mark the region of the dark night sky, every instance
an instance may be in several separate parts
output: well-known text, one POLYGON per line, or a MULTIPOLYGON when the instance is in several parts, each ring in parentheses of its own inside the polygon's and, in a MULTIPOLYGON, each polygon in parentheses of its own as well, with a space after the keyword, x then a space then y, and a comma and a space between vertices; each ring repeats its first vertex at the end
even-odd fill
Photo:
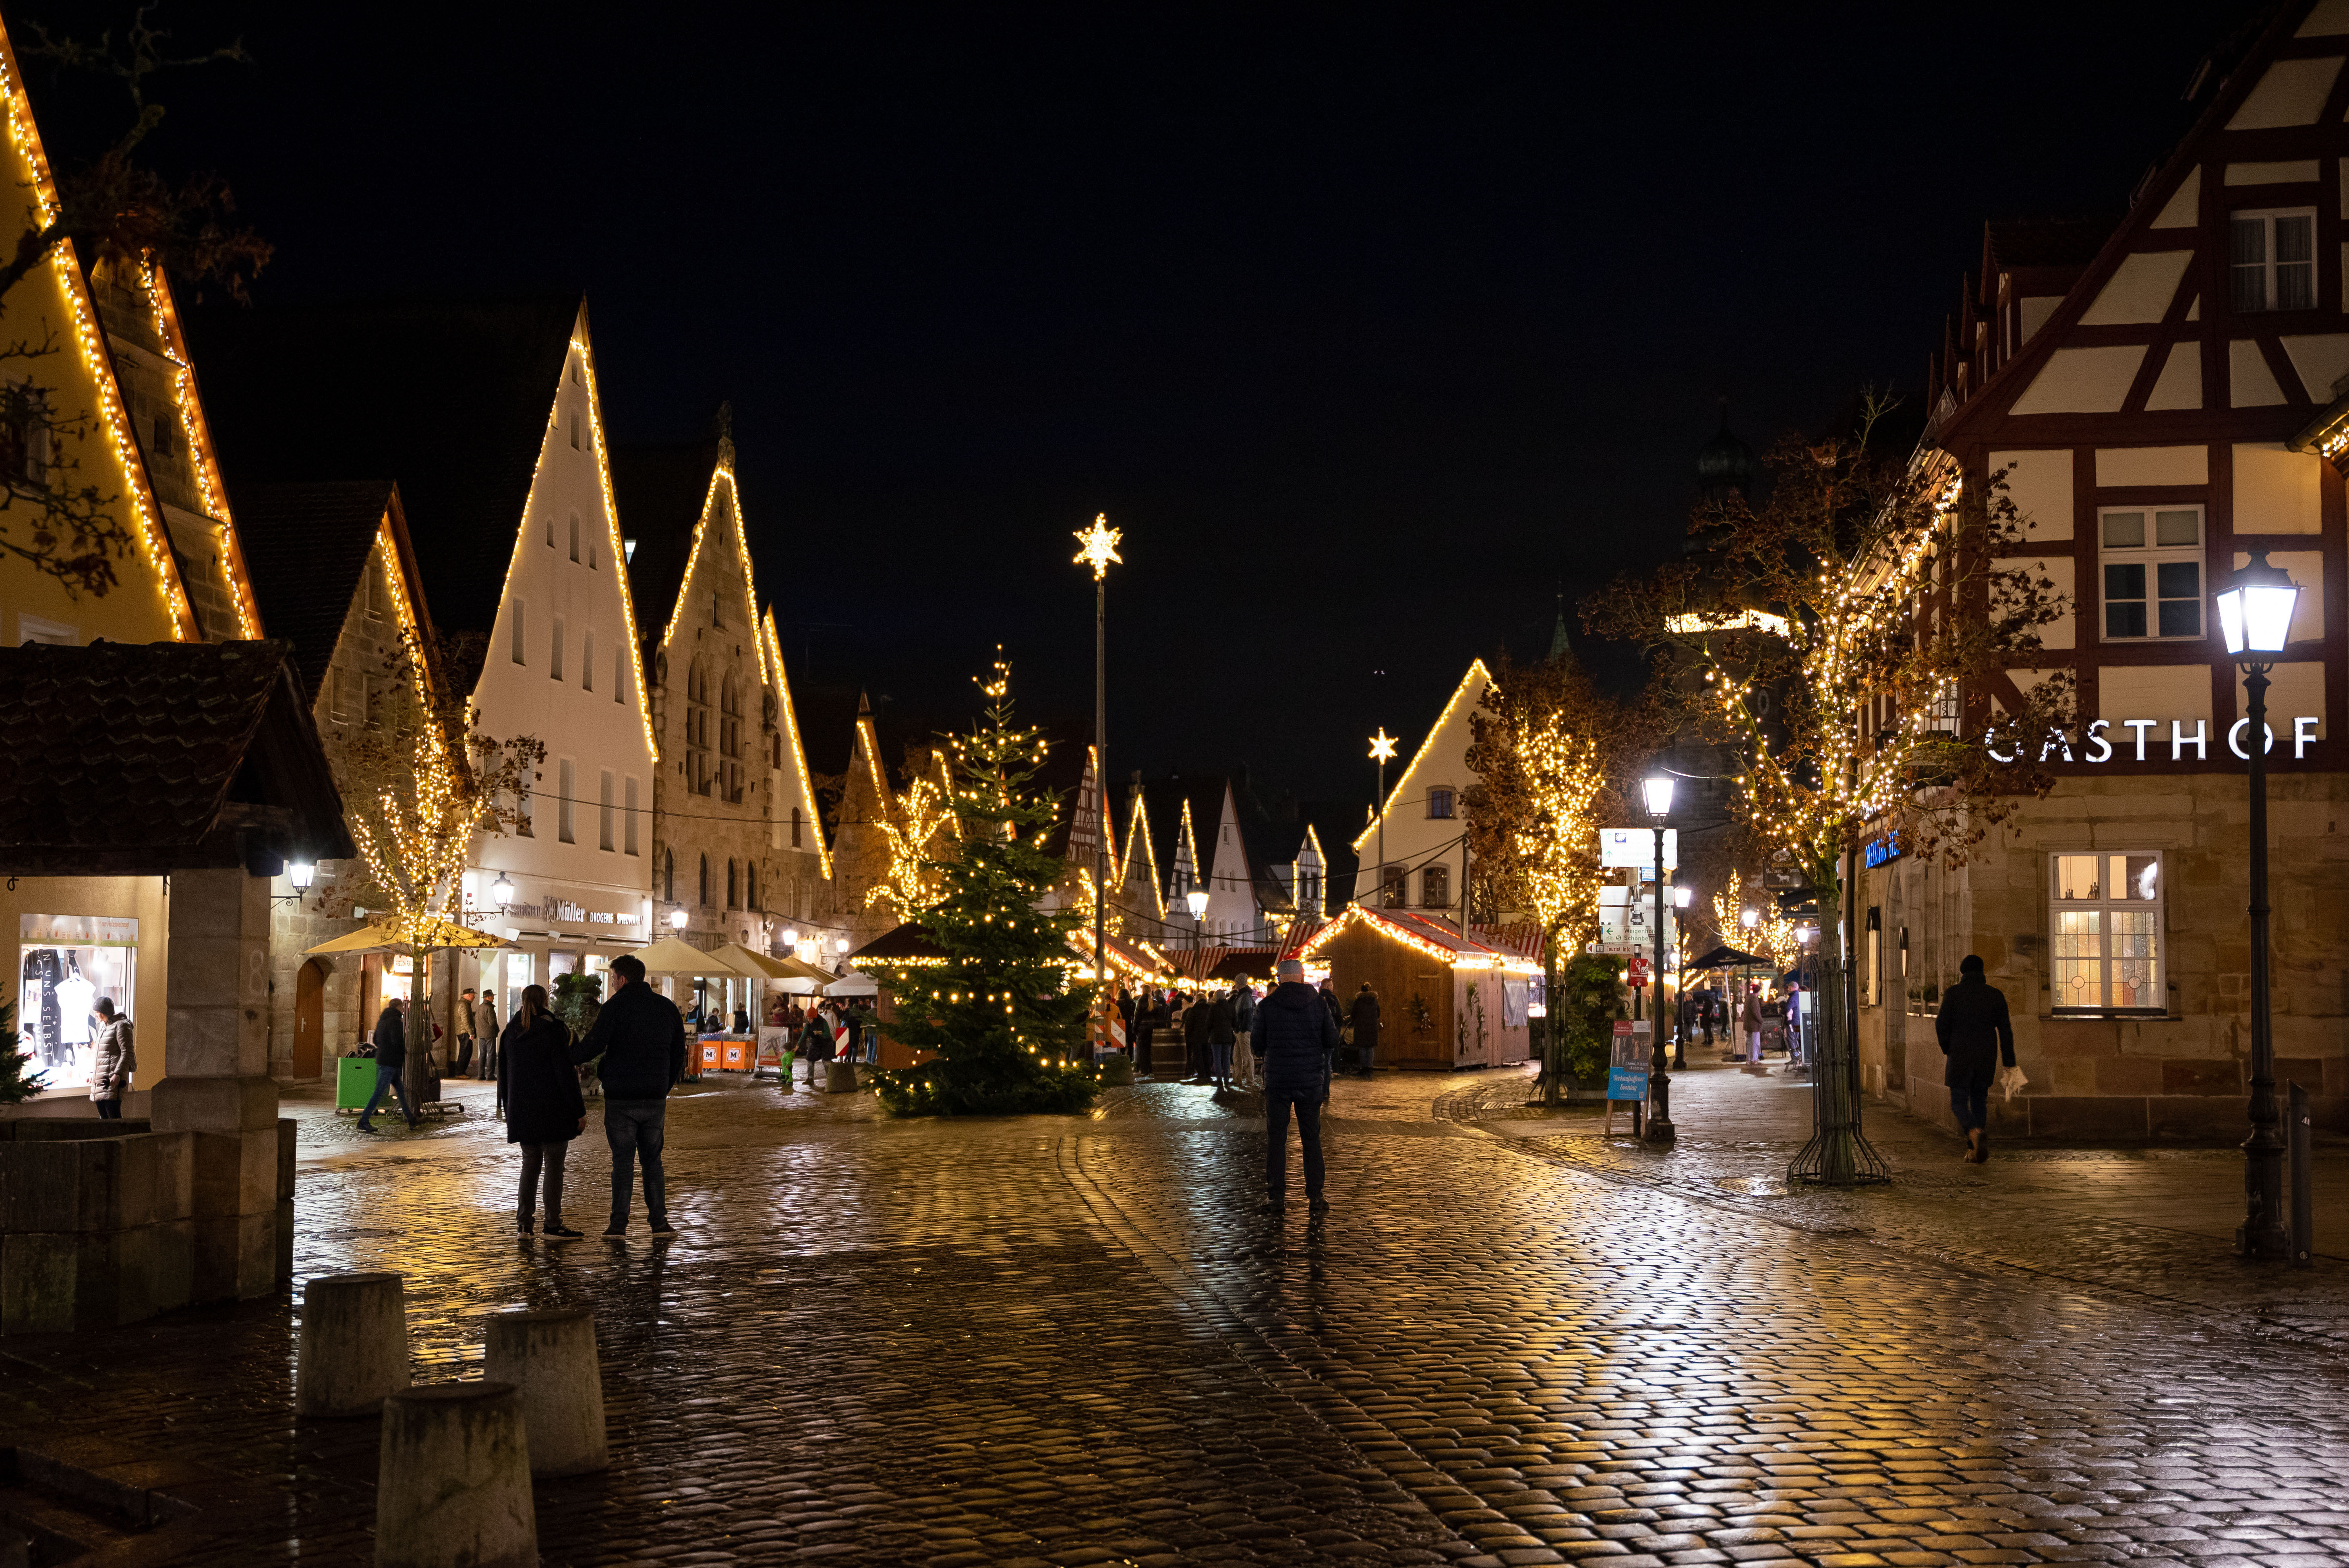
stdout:
MULTIPOLYGON (((1579 593, 1671 547, 1685 524, 1691 462, 1724 394, 1747 440, 1822 424, 1867 380, 1914 391, 1989 217, 2116 209, 2177 133, 2188 73, 2250 3, 2103 5, 1312 8, 896 6, 326 8, 166 6, 160 16, 190 47, 241 35, 255 59, 167 81, 156 162, 219 170, 278 251, 258 298, 574 285, 589 294, 609 418, 618 439, 689 437, 730 397, 761 588, 778 602, 796 679, 957 715, 999 639, 1034 714, 1091 710, 1091 590, 1069 534, 1102 510, 1127 537, 1112 584, 1112 764, 1119 772, 1252 765, 1268 789, 1367 800, 1363 736, 1381 724, 1416 743, 1472 655, 1546 645, 1556 588, 1579 593)), ((35 106, 61 160, 89 149, 94 110, 35 64, 35 106)), ((88 35, 130 9, 32 2, 8 10, 88 35)))

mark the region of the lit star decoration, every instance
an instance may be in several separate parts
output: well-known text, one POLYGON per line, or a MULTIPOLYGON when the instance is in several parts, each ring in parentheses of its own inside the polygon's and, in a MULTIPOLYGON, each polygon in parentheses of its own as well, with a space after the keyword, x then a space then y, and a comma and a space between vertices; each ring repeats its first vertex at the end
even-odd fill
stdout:
POLYGON ((1115 549, 1122 537, 1122 531, 1107 527, 1105 512, 1098 515, 1094 523, 1089 530, 1076 531, 1073 535, 1081 544, 1081 551, 1072 560, 1078 563, 1091 563, 1097 582, 1104 577, 1108 564, 1123 562, 1115 549))
POLYGON ((1397 738, 1388 737, 1381 727, 1381 730, 1371 739, 1370 758, 1382 762, 1392 760, 1396 757, 1397 738))

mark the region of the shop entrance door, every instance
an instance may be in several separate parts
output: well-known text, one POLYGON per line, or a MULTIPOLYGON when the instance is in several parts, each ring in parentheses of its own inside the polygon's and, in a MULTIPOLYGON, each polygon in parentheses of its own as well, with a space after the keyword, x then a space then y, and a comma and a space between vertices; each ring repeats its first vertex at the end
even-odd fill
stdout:
POLYGON ((292 1077, 297 1081, 316 1080, 322 1070, 325 974, 319 964, 314 960, 302 965, 297 972, 294 1039, 292 1052, 292 1077))

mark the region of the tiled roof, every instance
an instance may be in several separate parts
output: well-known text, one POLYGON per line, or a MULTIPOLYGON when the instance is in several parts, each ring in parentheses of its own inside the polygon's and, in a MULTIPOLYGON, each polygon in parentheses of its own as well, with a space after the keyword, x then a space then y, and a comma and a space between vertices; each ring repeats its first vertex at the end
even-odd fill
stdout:
POLYGON ((1993 221, 1987 227, 1988 252, 1994 266, 2015 268, 2084 266, 2092 261, 2118 223, 2117 217, 2099 216, 2087 218, 1993 221))
POLYGON ((73 648, 31 645, 0 651, 0 870, 12 874, 154 874, 175 867, 236 863, 233 842, 203 843, 241 805, 290 807, 296 825, 281 848, 336 858, 353 854, 333 781, 293 670, 291 644, 264 641, 219 644, 98 645, 73 648))
POLYGON ((232 498, 255 483, 340 481, 368 474, 397 481, 436 620, 443 630, 485 632, 492 627, 582 302, 575 292, 502 299, 400 298, 284 308, 196 307, 183 313, 191 350, 232 498))
POLYGON ((306 484, 247 484, 233 491, 233 500, 240 543, 268 629, 291 641, 306 697, 315 705, 354 598, 358 592, 393 488, 388 480, 306 484))

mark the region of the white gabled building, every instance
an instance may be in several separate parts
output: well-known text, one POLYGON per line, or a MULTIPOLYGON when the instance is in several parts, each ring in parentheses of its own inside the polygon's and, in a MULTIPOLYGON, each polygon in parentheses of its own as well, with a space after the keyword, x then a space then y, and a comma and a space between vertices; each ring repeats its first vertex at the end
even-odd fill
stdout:
POLYGON ((1392 778, 1386 801, 1352 844, 1359 862, 1353 901, 1381 907, 1419 910, 1458 923, 1459 902, 1463 894, 1464 815, 1461 801, 1472 780, 1465 757, 1473 738, 1471 721, 1492 681, 1481 659, 1475 661, 1400 776, 1392 778))

